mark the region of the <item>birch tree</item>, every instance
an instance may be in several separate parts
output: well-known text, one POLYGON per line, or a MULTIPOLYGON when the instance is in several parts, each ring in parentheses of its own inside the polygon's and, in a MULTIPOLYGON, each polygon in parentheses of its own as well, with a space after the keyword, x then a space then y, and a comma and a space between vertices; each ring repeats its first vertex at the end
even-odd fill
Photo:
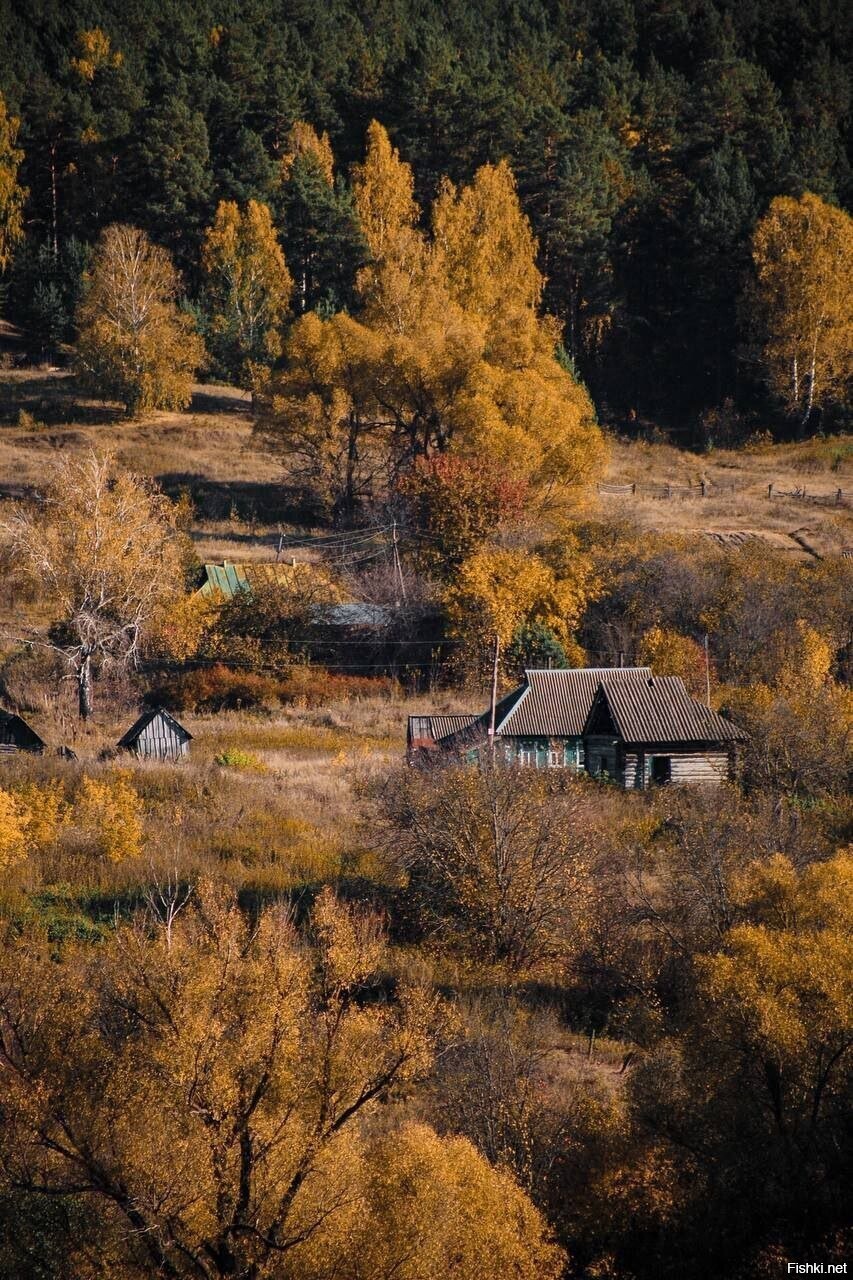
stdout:
POLYGON ((78 311, 77 322, 80 334, 76 354, 82 381, 98 395, 123 402, 129 415, 144 410, 183 408, 189 403, 193 378, 204 357, 204 347, 189 316, 175 306, 181 280, 166 250, 152 244, 142 230, 117 223, 103 231, 95 256, 87 290, 78 311))
POLYGON ((841 397, 849 377, 853 350, 853 220, 841 210, 831 206, 809 192, 798 199, 777 197, 757 226, 752 243, 756 280, 751 299, 760 345, 760 359, 766 380, 792 414, 799 414, 801 430, 806 426, 813 408, 826 400, 841 397))
POLYGON ((90 453, 87 457, 64 459, 58 466, 40 504, 20 508, 2 528, 11 543, 11 557, 17 573, 33 584, 50 612, 52 622, 46 643, 62 654, 77 685, 80 718, 87 720, 91 714, 93 665, 134 664, 144 637, 164 607, 180 593, 183 584, 182 556, 173 507, 169 500, 139 477, 114 468, 109 458, 90 453))
POLYGON ((202 263, 207 279, 206 293, 211 314, 212 346, 224 371, 238 379, 242 385, 252 385, 252 365, 269 365, 281 350, 280 326, 288 309, 293 283, 267 205, 250 199, 242 212, 235 202, 221 201, 213 225, 207 230, 202 255, 202 263))

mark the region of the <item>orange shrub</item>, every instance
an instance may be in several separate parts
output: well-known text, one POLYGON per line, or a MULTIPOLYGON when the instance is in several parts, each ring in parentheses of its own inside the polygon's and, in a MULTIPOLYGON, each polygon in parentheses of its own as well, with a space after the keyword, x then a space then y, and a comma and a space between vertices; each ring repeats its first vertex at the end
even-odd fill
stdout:
POLYGON ((177 711, 214 711, 257 708, 280 700, 281 681, 271 676, 249 671, 236 670, 218 663, 213 665, 172 674, 164 673, 149 689, 148 701, 168 706, 177 711))

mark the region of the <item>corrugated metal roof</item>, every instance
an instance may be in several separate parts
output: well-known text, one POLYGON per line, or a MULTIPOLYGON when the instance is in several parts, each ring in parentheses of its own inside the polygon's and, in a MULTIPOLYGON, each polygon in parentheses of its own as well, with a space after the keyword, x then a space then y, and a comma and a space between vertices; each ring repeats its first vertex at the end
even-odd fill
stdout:
POLYGON ((618 681, 609 676, 600 683, 600 693, 596 697, 596 706, 600 698, 605 700, 619 735, 627 744, 712 742, 743 740, 745 736, 739 728, 697 700, 690 696, 681 678, 672 676, 654 676, 644 680, 618 681))
POLYGON ((240 591, 251 591, 253 586, 291 586, 298 582, 315 582, 332 588, 331 579, 323 570, 304 562, 294 565, 282 562, 263 562, 236 564, 226 561, 222 564, 204 564, 205 579, 199 590, 200 594, 208 596, 218 593, 230 600, 240 591))
POLYGON ((479 717, 474 713, 469 714, 434 715, 430 717, 431 723, 432 735, 436 741, 440 741, 458 730, 466 728, 475 722, 479 717))
MULTIPOLYGON (((532 669, 525 671, 525 682, 506 695, 497 703, 495 721, 497 737, 580 737, 601 678, 609 677, 618 681, 648 678, 652 673, 649 667, 626 668, 532 669)), ((445 746, 462 746, 488 735, 491 715, 487 710, 450 734, 441 743, 445 746)))
POLYGON ((471 712, 462 714, 443 714, 410 716, 408 722, 408 742, 431 740, 437 743, 452 734, 473 724, 479 717, 471 712))
POLYGON ((314 613, 316 620, 327 625, 338 626, 366 626, 379 627, 389 625, 393 617, 392 610, 384 606, 366 602, 350 601, 336 604, 316 606, 314 613))
POLYGON ((504 716, 496 720, 496 732, 502 736, 581 736, 599 684, 605 679, 621 685, 646 680, 653 674, 648 667, 622 668, 534 669, 525 671, 525 685, 515 692, 515 700, 504 716))

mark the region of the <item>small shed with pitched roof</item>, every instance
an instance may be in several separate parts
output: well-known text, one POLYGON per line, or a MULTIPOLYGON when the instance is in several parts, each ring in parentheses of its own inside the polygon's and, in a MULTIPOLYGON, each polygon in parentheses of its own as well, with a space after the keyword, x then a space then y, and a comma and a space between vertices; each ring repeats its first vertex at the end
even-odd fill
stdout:
POLYGON ((0 754, 13 754, 21 751, 37 754, 43 754, 46 744, 41 738, 19 714, 0 709, 0 754))
POLYGON ((162 708, 156 708, 142 714, 117 743, 118 747, 131 752, 141 759, 176 760, 187 757, 192 736, 169 712, 162 708))

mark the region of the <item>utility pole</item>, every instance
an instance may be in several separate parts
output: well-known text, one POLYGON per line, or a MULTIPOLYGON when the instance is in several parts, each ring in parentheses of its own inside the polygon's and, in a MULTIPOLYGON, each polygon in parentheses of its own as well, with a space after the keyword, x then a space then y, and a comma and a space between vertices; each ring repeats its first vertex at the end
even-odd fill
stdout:
POLYGON ((403 602, 407 604, 407 597, 405 585, 398 547, 397 522, 394 519, 392 522, 392 535, 393 557, 395 572, 395 577, 399 583, 400 590, 403 602))
POLYGON ((706 703, 709 709, 711 706, 710 675, 709 646, 708 636, 705 632, 704 639, 705 671, 706 685, 706 703))
POLYGON ((495 636, 491 692, 490 707, 489 737, 492 759, 494 761, 495 751, 496 711, 499 663, 500 649, 500 634, 496 632, 495 636))

